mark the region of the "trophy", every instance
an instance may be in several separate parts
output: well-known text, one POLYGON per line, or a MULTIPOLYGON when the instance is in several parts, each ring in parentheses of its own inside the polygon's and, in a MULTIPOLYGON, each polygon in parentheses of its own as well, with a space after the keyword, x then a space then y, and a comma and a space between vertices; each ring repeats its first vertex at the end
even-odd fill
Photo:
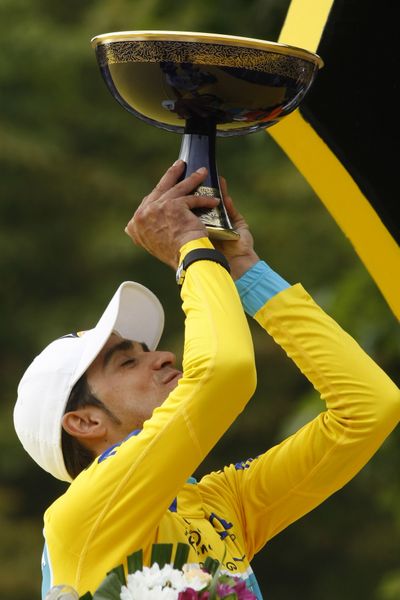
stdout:
POLYGON ((216 136, 224 137, 249 134, 273 125, 296 109, 310 87, 323 62, 319 56, 303 49, 272 42, 235 36, 203 33, 160 31, 128 31, 98 35, 91 40, 104 81, 115 99, 132 114, 149 124, 182 135, 180 155, 186 165, 183 179, 204 165, 208 170, 208 177, 194 193, 221 198, 217 208, 195 210, 205 225, 211 238, 228 240, 237 238, 238 234, 232 227, 222 199, 216 161, 216 136))

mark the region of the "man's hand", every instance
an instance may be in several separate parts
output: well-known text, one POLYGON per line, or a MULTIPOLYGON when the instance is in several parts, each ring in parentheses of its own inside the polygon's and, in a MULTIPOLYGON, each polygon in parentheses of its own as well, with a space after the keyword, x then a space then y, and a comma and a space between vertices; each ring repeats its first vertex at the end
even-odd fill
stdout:
POLYGON ((254 250, 254 244, 252 235, 244 218, 237 210, 234 206, 232 199, 229 195, 226 180, 220 176, 220 182, 221 190, 225 206, 233 227, 240 235, 239 240, 223 241, 213 241, 215 247, 223 253, 229 262, 233 279, 237 279, 243 275, 249 268, 259 261, 259 257, 254 250))
POLYGON ((208 171, 204 168, 192 174, 187 178, 177 183, 183 172, 184 162, 180 160, 170 167, 150 194, 144 198, 126 227, 125 231, 131 238, 135 244, 141 246, 160 260, 176 269, 178 265, 180 248, 189 241, 203 237, 209 237, 206 228, 197 216, 191 210, 195 208, 214 208, 219 202, 217 198, 193 195, 193 191, 203 182, 208 171))

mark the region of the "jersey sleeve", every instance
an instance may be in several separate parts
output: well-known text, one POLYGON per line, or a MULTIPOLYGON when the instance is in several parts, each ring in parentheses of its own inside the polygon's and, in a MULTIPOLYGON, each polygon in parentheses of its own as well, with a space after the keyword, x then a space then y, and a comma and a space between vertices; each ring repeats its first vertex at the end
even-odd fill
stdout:
POLYGON ((203 494, 210 504, 223 502, 227 513, 237 518, 244 537, 249 560, 272 537, 315 507, 345 484, 366 464, 398 422, 400 417, 400 390, 378 366, 340 326, 323 312, 299 284, 274 296, 256 315, 256 319, 273 337, 319 392, 326 405, 326 410, 290 437, 258 457, 226 468, 221 472, 212 474, 202 480, 203 494))
MULTIPOLYGON (((244 407, 254 391, 255 383, 255 369, 252 341, 236 289, 227 271, 217 263, 202 260, 194 263, 188 268, 181 292, 186 319, 182 378, 163 404, 155 410, 139 435, 131 437, 113 449, 101 460, 97 460, 72 483, 67 493, 54 503, 45 516, 45 533, 52 556, 53 584, 69 582, 81 593, 94 589, 108 570, 120 562, 120 557, 147 546, 154 535, 161 518, 184 483, 244 407)), ((208 239, 187 243, 182 250, 182 257, 191 249, 199 247, 212 247, 208 239)))

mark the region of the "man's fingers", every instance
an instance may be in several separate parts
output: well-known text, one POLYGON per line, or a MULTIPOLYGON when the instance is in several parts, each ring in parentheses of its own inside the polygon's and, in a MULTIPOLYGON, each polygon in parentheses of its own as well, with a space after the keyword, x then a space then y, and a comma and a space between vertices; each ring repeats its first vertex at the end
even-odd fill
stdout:
POLYGON ((226 179, 220 175, 219 179, 220 187, 225 206, 227 209, 229 215, 234 216, 229 213, 235 212, 235 208, 234 208, 232 199, 229 194, 226 179))
MULTIPOLYGON (((176 213, 175 212, 174 202, 181 206, 185 203, 189 210, 200 208, 210 209, 215 207, 219 204, 220 199, 215 197, 196 195, 190 195, 173 198, 165 198, 165 208, 161 209, 168 211, 171 215, 176 213)), ((148 218, 149 213, 157 214, 157 212, 164 204, 160 204, 149 204, 146 206, 142 205, 138 207, 130 221, 127 224, 124 230, 130 237, 135 238, 137 235, 136 228, 137 230, 136 224, 141 222, 142 219, 148 218)), ((181 208, 179 208, 179 213, 181 214, 181 208)), ((193 215, 193 218, 198 218, 193 215)))
POLYGON ((171 197, 175 197, 180 196, 192 191, 203 181, 207 173, 207 169, 203 167, 199 169, 188 177, 178 183, 179 178, 182 176, 185 164, 183 160, 178 160, 170 167, 160 180, 150 196, 154 199, 159 197, 167 192, 171 192, 171 197), (158 192, 155 195, 154 192, 158 192))
POLYGON ((223 197, 228 196, 229 196, 227 183, 226 179, 222 176, 220 176, 219 179, 220 186, 223 197))
POLYGON ((166 172, 153 190, 142 202, 148 204, 155 201, 168 194, 168 197, 172 198, 186 195, 192 192, 204 181, 208 170, 204 167, 199 169, 188 177, 179 182, 180 177, 183 175, 185 164, 183 160, 177 160, 166 172))
POLYGON ((211 209, 217 206, 221 200, 213 197, 196 195, 194 191, 201 183, 207 175, 207 168, 200 169, 189 177, 178 184, 175 183, 177 178, 182 174, 182 160, 171 167, 161 179, 157 187, 152 191, 150 195, 145 197, 126 226, 125 232, 135 244, 147 247, 142 238, 142 232, 145 228, 156 229, 159 222, 170 223, 180 234, 191 222, 194 229, 203 227, 197 216, 190 211, 197 208, 211 209), (160 214, 165 216, 164 220, 160 218, 160 214))
POLYGON ((191 196, 186 196, 182 198, 177 198, 177 201, 185 201, 190 210, 197 208, 213 208, 219 204, 220 200, 217 198, 209 196, 193 195, 189 195, 191 196))
POLYGON ((173 187, 177 182, 183 173, 185 164, 183 160, 177 160, 165 173, 157 184, 150 196, 153 196, 154 192, 158 192, 158 196, 164 193, 173 187))
POLYGON ((175 198, 187 195, 193 193, 196 188, 203 182, 207 174, 207 169, 204 167, 202 167, 180 182, 175 185, 166 195, 166 197, 171 198, 175 198))
POLYGON ((233 221, 237 220, 241 216, 235 207, 232 199, 229 194, 226 179, 220 175, 219 179, 221 191, 225 207, 230 218, 233 221))

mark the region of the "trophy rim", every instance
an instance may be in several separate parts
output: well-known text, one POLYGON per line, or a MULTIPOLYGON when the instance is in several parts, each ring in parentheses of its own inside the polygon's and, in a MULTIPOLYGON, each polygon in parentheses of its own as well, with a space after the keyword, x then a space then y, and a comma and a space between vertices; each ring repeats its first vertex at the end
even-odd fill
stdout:
POLYGON ((254 48, 264 51, 270 51, 285 55, 295 56, 313 63, 319 68, 323 67, 324 63, 321 57, 317 54, 308 50, 294 46, 260 39, 231 35, 199 32, 152 30, 134 30, 128 31, 111 32, 94 36, 91 40, 91 44, 94 49, 98 46, 113 42, 126 41, 171 41, 198 42, 214 44, 233 45, 240 47, 250 48, 254 48))

